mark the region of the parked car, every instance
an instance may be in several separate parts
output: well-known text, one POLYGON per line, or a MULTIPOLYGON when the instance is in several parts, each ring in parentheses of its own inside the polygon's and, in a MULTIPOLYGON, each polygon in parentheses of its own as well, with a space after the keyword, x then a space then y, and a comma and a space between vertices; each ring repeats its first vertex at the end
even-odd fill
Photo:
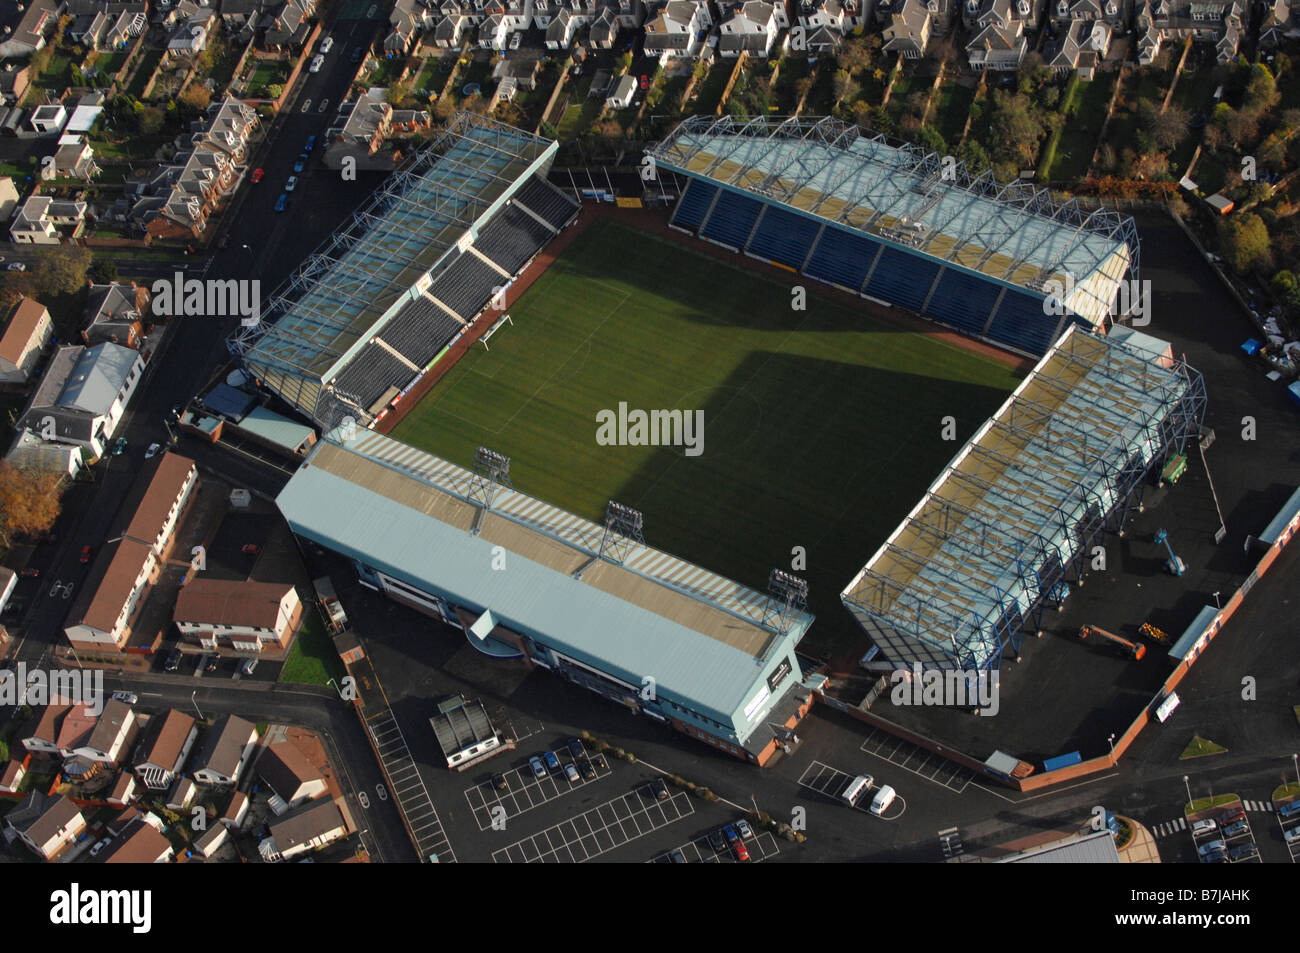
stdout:
POLYGON ((20 570, 18 574, 20 578, 35 578, 39 577, 40 573, 39 569, 32 567, 25 567, 20 570))
POLYGON ((1220 849, 1208 853, 1202 856, 1201 862, 1206 863, 1223 863, 1228 861, 1228 853, 1224 850, 1220 849))
POLYGON ((1300 800, 1296 800, 1281 806, 1278 810, 1278 816, 1284 819, 1292 817, 1293 815, 1300 814, 1300 800))
POLYGON ((87 544, 82 549, 80 553, 79 560, 81 564, 88 564, 91 560, 93 554, 93 550, 91 546, 87 544))
POLYGON ((260 182, 264 176, 264 168, 258 167, 253 170, 250 176, 250 182, 256 184, 260 182))
POLYGON ((291 193, 296 189, 298 180, 296 175, 288 178, 283 189, 287 193, 291 193))
POLYGON ((161 450, 161 445, 157 443, 151 443, 146 451, 145 456, 146 459, 152 458, 161 450))
POLYGON ((602 770, 608 770, 608 763, 604 755, 598 752, 591 760, 594 768, 602 770))
POLYGON ((304 153, 310 153, 314 148, 317 141, 317 135, 312 135, 308 137, 304 146, 304 153))
POLYGON ((707 838, 710 845, 716 852, 721 852, 727 849, 727 841, 720 829, 715 828, 708 831, 707 838))
POLYGON ((274 211, 278 213, 286 210, 288 203, 288 193, 282 193, 277 200, 274 206, 274 211))
POLYGON ((178 670, 181 659, 181 653, 179 648, 173 648, 164 661, 164 670, 168 672, 174 672, 178 670))
POLYGON ((536 756, 529 757, 529 764, 535 778, 540 779, 547 777, 547 771, 541 759, 536 756))
POLYGON ((1200 836, 1215 832, 1218 828, 1217 822, 1211 818, 1204 818, 1193 823, 1191 830, 1194 838, 1200 836))
POLYGON ((743 841, 739 840, 732 844, 737 861, 746 862, 750 860, 750 855, 743 841))
POLYGON ((312 58, 309 68, 309 73, 313 74, 319 72, 324 62, 324 56, 319 54, 312 58))
POLYGON ((104 837, 98 841, 90 848, 89 855, 91 857, 96 857, 111 841, 111 837, 104 837))
POLYGON ((1252 858, 1258 856, 1258 849, 1256 845, 1252 843, 1248 843, 1234 847, 1229 851, 1229 856, 1232 861, 1236 862, 1252 858))
POLYGON ((679 849, 673 849, 669 854, 670 863, 681 863, 683 864, 687 862, 683 852, 679 849))
POLYGON ((252 676, 256 669, 258 662, 258 658, 249 658, 241 665, 241 672, 246 676, 252 676))
POLYGON ((895 799, 896 795, 896 791, 889 785, 883 785, 877 792, 872 801, 869 808, 872 814, 880 816, 885 812, 895 799))
POLYGON ((662 778, 655 778, 649 782, 647 789, 649 794, 657 800, 664 800, 669 798, 669 792, 665 783, 662 778))
POLYGON ((1243 819, 1232 823, 1226 826, 1222 830, 1222 838, 1229 839, 1248 832, 1248 823, 1243 819))
POLYGON ((299 155, 295 161, 292 171, 296 174, 302 173, 309 161, 310 157, 305 153, 299 155))
POLYGON ((353 49, 351 57, 351 63, 360 63, 364 55, 363 47, 358 46, 353 49))
POLYGON ((493 774, 491 781, 493 787, 500 792, 508 789, 508 783, 503 773, 493 774))
POLYGON ((261 547, 257 544, 251 543, 246 543, 241 548, 241 552, 246 555, 259 555, 261 551, 261 547))
POLYGON ((567 778, 571 783, 575 783, 581 780, 577 767, 571 762, 564 764, 564 771, 567 778))
POLYGON ((138 701, 138 697, 135 693, 124 691, 113 692, 111 698, 129 705, 135 705, 138 701))
POLYGON ((520 32, 516 32, 511 35, 508 46, 510 50, 518 50, 520 46, 522 38, 522 34, 520 32))
POLYGON ((751 828, 747 821, 743 818, 736 821, 736 826, 739 833, 742 838, 751 838, 754 836, 751 828))
POLYGON ((596 777, 596 773, 589 760, 583 758, 578 763, 579 769, 583 778, 589 780, 596 777))
POLYGON ((1198 846, 1198 853, 1203 859, 1212 853, 1221 852, 1226 853, 1226 846, 1223 840, 1219 839, 1214 839, 1198 846))
POLYGON ((566 741, 567 748, 574 758, 584 758, 586 755, 586 750, 580 739, 572 737, 566 741))
POLYGON ((220 655, 216 654, 212 654, 208 660, 204 668, 204 671, 209 673, 217 671, 220 665, 221 659, 220 655))
POLYGON ((1241 821, 1245 820, 1245 810, 1239 806, 1226 809, 1219 814, 1219 823, 1226 825, 1236 821, 1241 821))
POLYGON ((128 444, 126 437, 119 437, 114 443, 111 450, 111 454, 115 457, 123 454, 127 448, 128 444))
POLYGON ((1300 826, 1296 826, 1284 831, 1284 839, 1286 843, 1291 844, 1300 841, 1300 826))
POLYGON ((639 78, 638 83, 641 90, 649 89, 650 81, 648 74, 642 74, 639 78))
POLYGON ((548 769, 553 772, 559 773, 561 769, 560 762, 555 752, 551 750, 546 750, 542 756, 548 769))
POLYGON ((319 47, 319 52, 322 54, 327 54, 332 50, 334 43, 333 37, 327 37, 323 39, 319 47))
POLYGON ((26 265, 22 262, 12 262, 7 267, 8 271, 17 272, 26 271, 26 265))
POLYGON ((729 844, 733 844, 740 839, 739 833, 735 825, 730 823, 722 826, 722 831, 729 844))

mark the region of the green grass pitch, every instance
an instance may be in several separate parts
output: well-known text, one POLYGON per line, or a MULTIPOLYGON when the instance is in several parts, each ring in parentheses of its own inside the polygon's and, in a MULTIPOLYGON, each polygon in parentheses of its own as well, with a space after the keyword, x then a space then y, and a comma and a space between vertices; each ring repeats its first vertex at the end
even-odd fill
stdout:
POLYGON ((476 345, 396 428, 392 436, 468 467, 479 444, 512 457, 511 481, 519 489, 599 523, 608 500, 615 499, 644 511, 646 542, 762 591, 771 567, 791 568, 796 547, 802 547, 816 621, 804 645, 807 651, 839 654, 861 643, 837 595, 909 511, 961 444, 1000 404, 1019 381, 1012 368, 923 334, 904 331, 809 291, 804 311, 792 309, 792 286, 764 278, 612 222, 594 222, 510 310, 513 321, 490 339, 488 352, 476 345), (597 412, 625 401, 630 409, 704 410, 703 453, 688 457, 680 447, 602 446, 597 443, 597 412), (957 440, 942 440, 944 417, 956 418, 957 440))

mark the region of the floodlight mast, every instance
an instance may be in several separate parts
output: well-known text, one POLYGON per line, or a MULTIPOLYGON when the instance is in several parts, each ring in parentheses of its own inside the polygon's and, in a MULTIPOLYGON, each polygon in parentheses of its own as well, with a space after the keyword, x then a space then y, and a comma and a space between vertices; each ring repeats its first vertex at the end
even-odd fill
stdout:
POLYGON ((480 445, 475 452, 474 461, 474 475, 471 480, 468 491, 468 500, 479 507, 470 532, 474 535, 478 535, 483 517, 491 507, 498 493, 501 488, 513 489, 509 479, 510 458, 489 448, 480 445))
POLYGON ((788 630, 791 620, 807 607, 808 581, 783 570, 775 567, 769 574, 768 589, 770 596, 765 605, 761 625, 779 633, 783 633, 788 630))
POLYGON ((643 514, 638 510, 624 504, 611 500, 607 505, 604 527, 598 557, 620 566, 637 546, 644 546, 643 527, 643 514))

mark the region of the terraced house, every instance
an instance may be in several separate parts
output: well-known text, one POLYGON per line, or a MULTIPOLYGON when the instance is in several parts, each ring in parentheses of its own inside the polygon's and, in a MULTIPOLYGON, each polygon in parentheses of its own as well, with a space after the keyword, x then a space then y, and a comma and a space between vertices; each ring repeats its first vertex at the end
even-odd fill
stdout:
MULTIPOLYGON (((986 0, 978 5, 971 24, 974 35, 967 43, 968 61, 973 70, 1013 71, 1018 69, 1028 49, 1028 38, 1026 31, 1034 26, 1035 12, 1032 0, 986 0)), ((967 10, 972 5, 968 1, 967 10)))
POLYGON ((1242 36, 1246 10, 1240 0, 1159 0, 1153 5, 1150 0, 1142 0, 1135 19, 1137 59, 1140 65, 1151 65, 1166 44, 1189 36, 1199 43, 1214 43, 1218 63, 1227 64, 1236 55, 1242 36))

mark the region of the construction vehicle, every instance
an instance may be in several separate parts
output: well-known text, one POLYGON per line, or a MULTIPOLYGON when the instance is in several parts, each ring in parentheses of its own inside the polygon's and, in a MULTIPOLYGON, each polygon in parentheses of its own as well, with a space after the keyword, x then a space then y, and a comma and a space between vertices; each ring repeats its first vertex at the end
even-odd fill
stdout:
POLYGON ((348 625, 348 619, 328 576, 312 580, 322 612, 332 633, 342 632, 348 625))
POLYGON ((1135 643, 1098 627, 1085 625, 1079 630, 1079 638, 1084 641, 1091 636, 1098 636, 1109 641, 1125 654, 1134 660, 1141 660, 1146 653, 1146 646, 1141 643, 1135 643))
POLYGON ((1174 552, 1168 541, 1168 532, 1162 527, 1155 534, 1153 538, 1155 543, 1164 545, 1169 555, 1169 559, 1164 564, 1167 572, 1177 577, 1181 577, 1185 571, 1185 563, 1174 552))
POLYGON ((1172 640, 1169 634, 1148 622, 1144 622, 1139 629, 1140 634, 1145 638, 1155 643, 1164 646, 1171 646, 1172 640))

